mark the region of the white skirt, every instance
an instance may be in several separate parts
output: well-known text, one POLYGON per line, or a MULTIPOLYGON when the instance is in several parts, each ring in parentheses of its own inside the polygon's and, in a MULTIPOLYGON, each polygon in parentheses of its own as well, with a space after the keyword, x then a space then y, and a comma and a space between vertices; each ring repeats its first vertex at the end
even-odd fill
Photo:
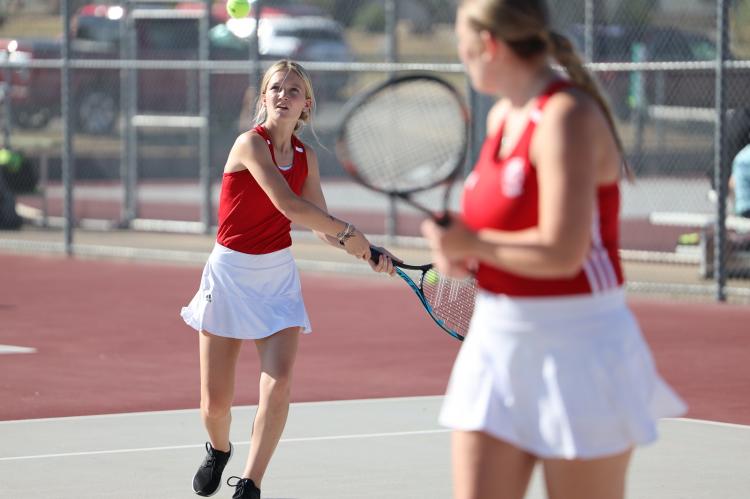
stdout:
POLYGON ((478 296, 469 332, 456 359, 440 416, 441 424, 457 430, 484 432, 542 458, 591 459, 620 453, 634 446, 652 443, 657 437, 658 418, 680 416, 686 411, 686 406, 660 377, 637 323, 626 304, 623 290, 617 290, 595 296, 534 299, 519 299, 482 292, 478 296))
POLYGON ((267 254, 255 255, 238 252, 222 246, 217 243, 212 251, 204 268, 199 290, 188 305, 181 310, 182 319, 194 329, 225 337, 243 339, 261 339, 284 329, 299 326, 305 334, 312 331, 302 296, 298 269, 288 248, 267 254))

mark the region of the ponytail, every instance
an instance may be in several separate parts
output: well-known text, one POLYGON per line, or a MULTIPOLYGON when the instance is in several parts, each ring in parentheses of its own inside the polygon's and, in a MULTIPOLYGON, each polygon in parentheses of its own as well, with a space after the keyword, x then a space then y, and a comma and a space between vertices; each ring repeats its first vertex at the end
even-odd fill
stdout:
POLYGON ((634 177, 633 171, 625 158, 624 148, 616 128, 610 106, 600 90, 596 81, 589 71, 585 68, 569 39, 560 33, 549 31, 549 39, 552 56, 566 71, 571 80, 579 87, 593 98, 602 110, 613 135, 617 147, 622 157, 623 167, 626 177, 632 181, 634 177))

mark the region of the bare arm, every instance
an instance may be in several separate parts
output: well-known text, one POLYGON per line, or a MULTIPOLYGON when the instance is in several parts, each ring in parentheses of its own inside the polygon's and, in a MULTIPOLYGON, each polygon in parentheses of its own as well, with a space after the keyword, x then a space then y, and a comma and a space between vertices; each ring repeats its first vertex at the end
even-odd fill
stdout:
POLYGON ((579 270, 589 250, 597 183, 617 178, 618 166, 611 153, 612 140, 608 128, 595 103, 576 94, 560 93, 550 100, 532 141, 531 157, 536 166, 539 186, 539 222, 537 227, 515 232, 484 230, 474 233, 459 224, 440 233, 439 229, 428 224, 424 228, 433 245, 451 262, 474 258, 527 277, 550 278, 572 276, 579 270), (606 173, 599 170, 602 163, 607 163, 606 173))
MULTIPOLYGON (((275 207, 287 218, 293 223, 307 227, 319 233, 334 236, 346 229, 347 224, 329 214, 325 210, 301 196, 297 196, 292 190, 273 162, 267 145, 263 139, 255 133, 248 132, 239 136, 230 152, 227 166, 231 171, 241 165, 248 170, 275 207)), ((369 244, 361 232, 355 231, 354 236, 347 240, 346 251, 360 258, 369 258, 369 244)))
POLYGON ((589 249, 597 180, 597 162, 600 156, 595 145, 600 141, 602 130, 607 131, 606 125, 601 127, 598 113, 591 103, 562 93, 549 102, 532 144, 532 159, 536 165, 539 188, 539 222, 537 227, 511 238, 507 234, 479 231, 476 251, 479 258, 530 277, 561 277, 573 275, 579 271, 589 249))
POLYGON ((247 133, 239 136, 230 153, 230 159, 241 163, 250 173, 278 210, 292 222, 333 236, 345 228, 345 223, 336 219, 323 210, 293 192, 284 178, 275 166, 265 143, 257 134, 247 133))
MULTIPOLYGON (((321 185, 319 167, 317 156, 311 149, 307 149, 308 169, 308 174, 302 192, 302 197, 322 210, 327 212, 327 206, 321 185)), ((378 249, 381 255, 378 261, 374 262, 368 259, 368 263, 374 271, 394 275, 394 268, 392 262, 392 258, 396 258, 389 251, 381 247, 374 247, 378 249)), ((341 248, 337 239, 329 235, 322 232, 313 230, 317 237, 334 247, 341 248)))
MULTIPOLYGON (((303 198, 323 211, 327 213, 327 206, 321 185, 319 167, 317 156, 312 149, 307 149, 308 174, 301 194, 303 198)), ((335 247, 340 247, 337 239, 323 232, 312 229, 315 235, 323 241, 335 247)))

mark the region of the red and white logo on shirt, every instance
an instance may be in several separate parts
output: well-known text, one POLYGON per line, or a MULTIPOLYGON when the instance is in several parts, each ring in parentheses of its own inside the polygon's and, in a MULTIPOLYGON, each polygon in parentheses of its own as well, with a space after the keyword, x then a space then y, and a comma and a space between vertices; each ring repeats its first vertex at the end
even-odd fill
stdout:
POLYGON ((508 159, 503 168, 502 176, 500 180, 501 184, 501 191, 506 198, 515 198, 519 196, 523 193, 523 186, 525 178, 525 162, 523 158, 519 157, 514 157, 509 159, 508 159))

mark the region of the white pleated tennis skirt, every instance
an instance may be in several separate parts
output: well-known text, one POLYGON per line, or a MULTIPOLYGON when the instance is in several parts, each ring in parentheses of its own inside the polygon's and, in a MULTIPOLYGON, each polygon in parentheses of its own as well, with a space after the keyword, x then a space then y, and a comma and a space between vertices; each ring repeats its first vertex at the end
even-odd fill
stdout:
POLYGON ((235 251, 216 243, 204 268, 199 289, 189 304, 181 309, 181 318, 194 329, 225 337, 243 339, 260 339, 285 329, 297 326, 306 334, 312 331, 303 300, 298 269, 289 248, 266 254, 254 255, 235 251))
POLYGON ((525 450, 541 458, 588 459, 617 454, 635 446, 656 441, 658 418, 681 416, 686 410, 685 404, 661 378, 635 319, 626 304, 624 291, 616 290, 595 296, 534 299, 518 299, 480 291, 468 335, 457 357, 440 414, 440 424, 457 430, 481 431, 525 450))

